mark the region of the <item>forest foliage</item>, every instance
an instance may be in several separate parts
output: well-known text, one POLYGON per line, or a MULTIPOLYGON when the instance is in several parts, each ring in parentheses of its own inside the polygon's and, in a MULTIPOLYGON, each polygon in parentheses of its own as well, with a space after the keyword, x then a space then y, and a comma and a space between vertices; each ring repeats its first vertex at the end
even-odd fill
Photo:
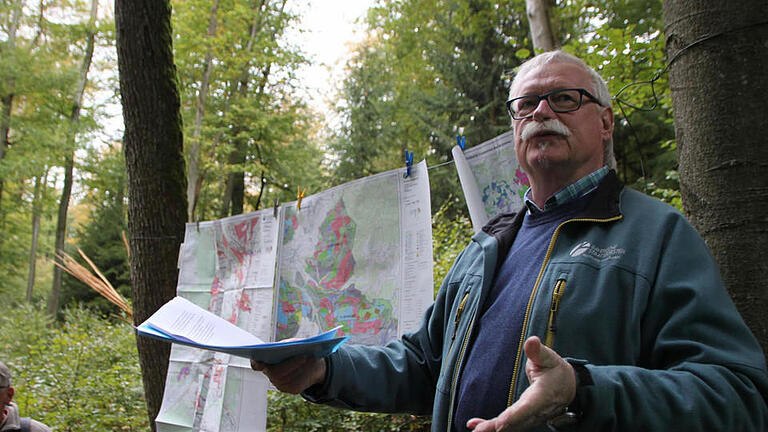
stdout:
MULTIPOLYGON (((367 12, 365 39, 355 47, 334 100, 340 125, 330 130, 323 116, 300 98, 299 68, 309 61, 286 35, 289 29, 300 28, 301 7, 284 0, 173 0, 174 51, 184 129, 184 147, 194 205, 189 211, 189 220, 210 220, 294 200, 297 186, 306 187, 308 195, 347 181, 402 166, 403 149, 414 151, 416 160, 426 159, 430 169, 434 228, 435 280, 438 284, 472 233, 449 151, 461 134, 471 147, 508 130, 510 121, 504 105, 514 69, 533 54, 523 0, 380 0, 367 12)), ((40 306, 50 293, 56 217, 66 157, 74 151, 76 172, 72 207, 67 217, 67 253, 82 248, 123 295, 130 296, 128 256, 122 236, 126 226, 126 178, 119 122, 114 120, 119 105, 113 19, 107 6, 96 21, 96 53, 72 150, 65 145, 80 60, 85 53, 89 4, 82 0, 46 1, 0 0, 0 293, 4 299, 0 313, 3 331, 1 348, 8 363, 17 373, 21 409, 62 430, 145 430, 146 422, 132 330, 113 316, 117 310, 80 282, 65 275, 61 296, 62 312, 54 318, 45 314, 40 306)), ((558 0, 553 17, 558 38, 565 50, 581 56, 604 76, 615 99, 616 126, 615 143, 619 176, 628 184, 680 207, 671 107, 664 66, 664 40, 660 0, 558 0)), ((330 424, 341 430, 369 430, 382 418, 364 414, 321 413, 297 399, 271 394, 270 425, 278 431, 281 424, 302 425, 301 430, 328 430, 330 424)), ((393 430, 416 430, 424 420, 398 416, 389 421, 393 430)))

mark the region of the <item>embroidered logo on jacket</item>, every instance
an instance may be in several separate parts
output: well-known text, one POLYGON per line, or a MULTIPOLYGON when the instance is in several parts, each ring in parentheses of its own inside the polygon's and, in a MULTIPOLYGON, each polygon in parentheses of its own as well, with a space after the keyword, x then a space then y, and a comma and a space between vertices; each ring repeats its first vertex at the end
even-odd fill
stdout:
POLYGON ((585 256, 601 262, 609 260, 615 260, 620 258, 625 254, 626 250, 622 248, 619 248, 615 245, 603 248, 596 246, 585 240, 584 242, 580 243, 573 248, 570 253, 571 257, 585 256))

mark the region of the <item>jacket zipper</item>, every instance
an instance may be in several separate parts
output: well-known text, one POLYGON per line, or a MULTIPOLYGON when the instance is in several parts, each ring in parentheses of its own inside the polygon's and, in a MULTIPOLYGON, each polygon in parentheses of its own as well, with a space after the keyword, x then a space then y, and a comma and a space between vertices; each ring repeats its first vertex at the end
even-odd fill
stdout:
POLYGON ((557 238, 562 227, 566 224, 572 222, 592 222, 599 223, 604 222, 606 223, 622 219, 622 214, 614 217, 606 219, 595 219, 589 218, 573 219, 562 222, 555 230, 551 239, 543 262, 530 296, 529 301, 527 305, 522 327, 522 332, 520 336, 513 374, 509 389, 507 407, 513 403, 515 385, 519 373, 521 356, 523 349, 523 345, 525 341, 525 336, 529 323, 530 315, 533 303, 541 280, 548 262, 551 256, 557 238))
MULTIPOLYGON (((475 313, 471 318, 466 331, 462 340, 462 344, 456 359, 451 381, 449 407, 447 419, 447 432, 451 432, 452 428, 452 420, 458 374, 468 343, 469 335, 470 335, 477 315, 475 313)), ((457 333, 459 320, 467 301, 469 294, 469 290, 460 303, 457 311, 457 315, 454 322, 455 328, 451 343, 452 345, 457 333)))
POLYGON ((467 291, 461 301, 458 307, 454 322, 454 331, 452 337, 451 344, 453 343, 456 337, 456 332, 458 328, 458 324, 469 296, 469 291, 467 291))
POLYGON ((551 348, 553 345, 554 337, 557 330, 556 325, 556 317, 559 307, 560 302, 565 290, 566 283, 565 279, 559 279, 557 282, 553 291, 549 318, 547 326, 547 330, 545 340, 545 345, 551 348))

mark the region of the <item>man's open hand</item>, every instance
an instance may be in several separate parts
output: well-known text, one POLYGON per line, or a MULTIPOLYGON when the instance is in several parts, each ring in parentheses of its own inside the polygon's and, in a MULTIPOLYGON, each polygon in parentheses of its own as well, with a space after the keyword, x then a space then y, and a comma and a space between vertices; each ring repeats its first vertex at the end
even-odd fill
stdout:
POLYGON ((476 432, 501 431, 507 432, 516 431, 524 431, 543 424, 549 419, 561 414, 565 408, 574 400, 576 392, 576 377, 572 366, 551 349, 543 345, 538 337, 533 336, 527 339, 524 344, 524 350, 528 359, 526 363, 526 372, 530 385, 522 394, 518 401, 511 405, 495 418, 487 420, 475 418, 468 421, 467 427, 476 432))

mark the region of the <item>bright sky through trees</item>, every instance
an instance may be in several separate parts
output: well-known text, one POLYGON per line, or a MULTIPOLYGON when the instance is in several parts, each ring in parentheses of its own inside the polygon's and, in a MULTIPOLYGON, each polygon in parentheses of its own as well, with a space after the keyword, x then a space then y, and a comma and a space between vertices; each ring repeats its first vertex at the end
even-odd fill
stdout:
MULTIPOLYGON (((299 70, 299 76, 301 91, 296 97, 305 99, 312 108, 325 115, 327 125, 335 122, 332 99, 343 78, 344 67, 351 54, 355 43, 361 41, 364 36, 362 22, 369 7, 373 6, 376 0, 291 0, 287 6, 300 17, 299 23, 289 31, 287 37, 290 43, 299 46, 310 62, 299 70)), ((106 102, 106 117, 104 121, 107 126, 102 133, 101 141, 120 139, 123 130, 122 117, 118 100, 106 102)), ((110 96, 106 93, 98 94, 96 103, 104 103, 110 96)), ((101 51, 100 56, 109 57, 116 63, 115 52, 105 53, 101 51)), ((112 5, 108 1, 102 10, 112 12, 112 5)))
POLYGON ((376 0, 311 0, 291 2, 290 6, 293 11, 301 15, 299 28, 292 29, 288 36, 292 42, 299 45, 311 64, 300 69, 299 76, 306 93, 302 95, 313 108, 326 114, 327 120, 331 122, 331 98, 343 79, 343 70, 355 43, 360 41, 364 36, 362 22, 369 7, 373 5, 376 0))

